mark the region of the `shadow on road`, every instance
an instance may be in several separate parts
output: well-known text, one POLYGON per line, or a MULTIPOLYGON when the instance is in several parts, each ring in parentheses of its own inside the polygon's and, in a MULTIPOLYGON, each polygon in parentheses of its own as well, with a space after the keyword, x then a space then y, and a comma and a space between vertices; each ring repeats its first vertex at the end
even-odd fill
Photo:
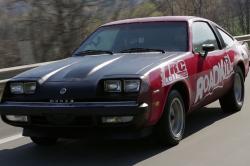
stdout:
MULTIPOLYGON (((39 147, 31 143, 17 147, 17 148, 2 150, 0 152, 0 165, 3 166, 7 165, 9 166, 24 165, 28 166, 49 165, 61 165, 79 165, 83 166, 89 165, 93 166, 98 165, 105 165, 126 166, 133 165, 156 155, 171 148, 163 147, 156 144, 153 140, 148 138, 149 139, 126 141, 94 141, 72 140, 63 140, 59 142, 56 146, 50 147, 39 147)), ((194 112, 187 117, 187 122, 185 138, 212 124, 217 121, 229 116, 229 114, 223 114, 221 110, 217 108, 204 108, 200 111, 194 112)))
POLYGON ((202 129, 206 128, 206 127, 211 125, 217 121, 221 120, 233 114, 225 113, 220 109, 222 108, 209 108, 205 107, 201 109, 196 111, 195 111, 187 116, 186 123, 186 129, 184 137, 187 137, 197 132, 202 129))

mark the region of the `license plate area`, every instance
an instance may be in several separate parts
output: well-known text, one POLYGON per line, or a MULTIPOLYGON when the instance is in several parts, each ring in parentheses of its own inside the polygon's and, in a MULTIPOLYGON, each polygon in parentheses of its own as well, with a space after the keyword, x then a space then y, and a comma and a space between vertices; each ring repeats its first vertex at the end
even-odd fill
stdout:
POLYGON ((47 126, 64 127, 85 127, 92 126, 94 125, 94 121, 92 117, 90 116, 76 116, 68 114, 61 114, 57 115, 51 114, 52 115, 35 116, 31 116, 31 123, 32 125, 43 126, 47 126))

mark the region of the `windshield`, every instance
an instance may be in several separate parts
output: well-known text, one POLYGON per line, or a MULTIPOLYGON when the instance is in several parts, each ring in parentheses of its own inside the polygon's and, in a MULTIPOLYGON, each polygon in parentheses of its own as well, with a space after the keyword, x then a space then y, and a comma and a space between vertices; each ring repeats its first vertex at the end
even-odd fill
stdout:
POLYGON ((82 52, 91 50, 92 51, 99 50, 105 51, 109 51, 113 53, 119 53, 125 50, 133 49, 137 48, 150 49, 169 51, 179 51, 184 52, 188 50, 188 43, 187 22, 148 22, 146 23, 133 23, 116 25, 106 26, 100 28, 95 32, 76 50, 75 54, 78 54, 82 52))

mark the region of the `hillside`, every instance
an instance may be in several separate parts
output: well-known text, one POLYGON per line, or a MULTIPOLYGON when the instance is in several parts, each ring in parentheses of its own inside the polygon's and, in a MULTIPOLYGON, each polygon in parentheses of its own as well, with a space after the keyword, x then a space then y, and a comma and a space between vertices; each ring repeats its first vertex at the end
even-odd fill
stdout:
POLYGON ((0 54, 2 58, 0 62, 0 68, 38 62, 54 60, 68 57, 73 49, 90 33, 97 27, 102 24, 111 21, 128 18, 153 16, 172 15, 192 15, 201 16, 212 20, 221 25, 231 33, 235 35, 250 33, 250 0, 160 0, 128 0, 126 1, 120 0, 34 0, 0 0, 0 54))

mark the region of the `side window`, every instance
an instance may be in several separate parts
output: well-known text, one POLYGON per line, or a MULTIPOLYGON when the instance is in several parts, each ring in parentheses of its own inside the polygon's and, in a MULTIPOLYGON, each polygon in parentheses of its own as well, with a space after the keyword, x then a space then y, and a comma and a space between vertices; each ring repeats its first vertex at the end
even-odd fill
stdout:
POLYGON ((227 48, 227 46, 231 46, 234 42, 234 41, 230 36, 220 29, 217 28, 220 34, 221 35, 224 42, 226 46, 227 48))
POLYGON ((194 22, 192 26, 193 45, 193 47, 195 52, 203 52, 202 47, 203 44, 214 44, 215 48, 215 50, 219 49, 217 41, 215 36, 209 25, 205 22, 194 22))

